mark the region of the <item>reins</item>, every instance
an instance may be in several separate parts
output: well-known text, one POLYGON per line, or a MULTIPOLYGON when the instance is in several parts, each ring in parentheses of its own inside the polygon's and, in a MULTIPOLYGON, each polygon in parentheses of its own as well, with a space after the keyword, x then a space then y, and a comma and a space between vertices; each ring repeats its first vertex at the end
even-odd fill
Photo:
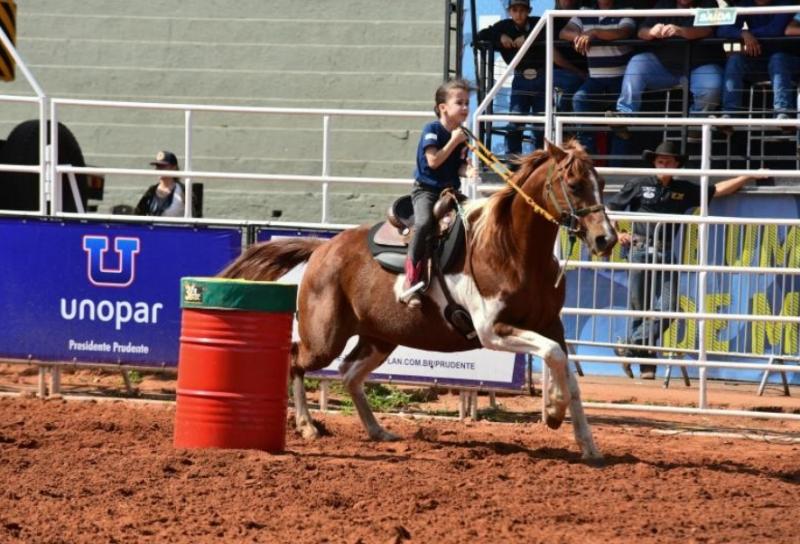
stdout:
POLYGON ((500 161, 468 128, 462 125, 462 130, 469 136, 465 144, 480 160, 496 173, 521 196, 526 203, 538 214, 553 224, 567 228, 571 235, 577 234, 578 230, 577 226, 579 218, 604 209, 602 203, 583 208, 575 209, 569 196, 566 181, 566 171, 574 160, 574 156, 570 157, 565 168, 551 163, 548 168, 547 177, 545 185, 547 196, 560 215, 560 220, 556 218, 523 191, 512 178, 511 172, 500 161), (556 197, 553 187, 553 174, 556 169, 562 174, 559 178, 559 184, 568 210, 564 210, 556 197))
POLYGON ((551 162, 548 169, 545 186, 547 196, 559 214, 561 219, 557 219, 527 194, 522 189, 512 178, 510 170, 466 127, 462 125, 462 129, 469 138, 464 144, 487 166, 501 177, 508 185, 512 187, 535 212, 557 226, 567 228, 570 244, 564 265, 560 269, 555 283, 556 287, 562 279, 579 230, 578 224, 580 218, 590 214, 605 209, 602 204, 576 209, 569 197, 566 179, 566 172, 574 159, 574 155, 570 155, 566 167, 561 167, 551 162), (559 185, 569 210, 564 210, 556 197, 553 187, 553 174, 556 167, 562 174, 559 178, 559 185))
MULTIPOLYGON (((462 130, 466 133, 469 139, 464 144, 487 166, 501 177, 506 183, 512 187, 535 212, 543 217, 550 222, 556 225, 562 224, 545 209, 538 205, 533 198, 528 195, 513 181, 510 171, 467 127, 461 126, 462 130), (471 143, 470 140, 476 144, 471 143)), ((552 164, 548 173, 548 181, 552 172, 552 164)))

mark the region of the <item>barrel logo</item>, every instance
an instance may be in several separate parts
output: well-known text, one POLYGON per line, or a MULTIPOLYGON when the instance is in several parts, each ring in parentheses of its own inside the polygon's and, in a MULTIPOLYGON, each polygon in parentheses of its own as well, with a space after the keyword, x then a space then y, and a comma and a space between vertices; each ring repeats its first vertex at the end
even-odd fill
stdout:
POLYGON ((203 287, 199 285, 189 282, 184 283, 184 297, 183 299, 185 303, 202 303, 203 299, 203 287))
POLYGON ((87 267, 88 279, 92 285, 107 287, 126 287, 131 285, 135 278, 135 266, 136 256, 140 250, 140 242, 139 238, 123 237, 114 237, 114 256, 109 254, 110 241, 108 236, 86 235, 83 239, 83 249, 87 254, 87 267))

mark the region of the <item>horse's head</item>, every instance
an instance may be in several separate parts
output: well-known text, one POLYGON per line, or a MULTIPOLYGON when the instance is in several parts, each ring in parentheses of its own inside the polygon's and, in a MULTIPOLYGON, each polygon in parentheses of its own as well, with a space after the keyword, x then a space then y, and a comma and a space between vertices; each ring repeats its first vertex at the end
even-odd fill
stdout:
POLYGON ((573 140, 562 148, 547 141, 545 150, 538 152, 540 154, 524 183, 525 192, 538 196, 541 206, 559 223, 569 229, 570 233, 581 238, 593 254, 604 255, 610 253, 617 240, 616 233, 606 214, 602 199, 604 181, 596 171, 587 153, 579 143, 573 140), (533 184, 529 191, 528 184, 533 184))

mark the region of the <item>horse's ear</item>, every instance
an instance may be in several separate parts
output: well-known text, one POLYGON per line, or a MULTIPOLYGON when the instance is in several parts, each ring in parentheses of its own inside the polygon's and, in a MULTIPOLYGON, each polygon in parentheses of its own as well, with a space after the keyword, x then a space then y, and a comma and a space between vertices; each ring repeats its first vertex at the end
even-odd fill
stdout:
POLYGON ((545 138, 545 148, 547 152, 557 163, 560 162, 567 157, 567 153, 561 148, 557 145, 545 138))

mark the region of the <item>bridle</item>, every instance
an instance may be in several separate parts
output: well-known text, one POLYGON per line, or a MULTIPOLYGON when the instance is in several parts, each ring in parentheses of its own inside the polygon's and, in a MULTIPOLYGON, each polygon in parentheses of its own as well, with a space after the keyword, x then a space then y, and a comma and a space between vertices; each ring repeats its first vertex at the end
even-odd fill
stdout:
POLYGON ((574 153, 570 153, 566 160, 554 165, 553 163, 549 164, 547 178, 545 184, 545 190, 546 196, 550 201, 558 213, 559 217, 555 222, 561 226, 565 227, 571 235, 577 235, 581 230, 580 223, 580 219, 585 216, 605 209, 603 205, 598 203, 594 205, 580 208, 576 208, 570 196, 567 181, 567 173, 575 159, 574 153), (557 174, 561 174, 557 179, 567 209, 563 209, 555 193, 553 179, 553 171, 555 169, 557 174))
POLYGON ((569 194, 568 185, 566 181, 568 173, 575 159, 574 153, 570 153, 567 159, 558 163, 552 162, 548 167, 547 178, 545 184, 545 195, 557 211, 559 218, 555 217, 547 210, 541 206, 518 185, 512 178, 511 173, 487 147, 466 127, 462 126, 462 128, 469 138, 478 145, 474 145, 468 140, 465 144, 473 153, 517 192, 520 196, 536 213, 555 225, 565 227, 571 236, 575 236, 581 232, 580 219, 590 214, 604 210, 604 206, 599 203, 588 207, 576 208, 569 194), (554 172, 557 176, 557 184, 560 188, 563 198, 566 203, 566 210, 560 203, 554 188, 553 177, 554 172))

